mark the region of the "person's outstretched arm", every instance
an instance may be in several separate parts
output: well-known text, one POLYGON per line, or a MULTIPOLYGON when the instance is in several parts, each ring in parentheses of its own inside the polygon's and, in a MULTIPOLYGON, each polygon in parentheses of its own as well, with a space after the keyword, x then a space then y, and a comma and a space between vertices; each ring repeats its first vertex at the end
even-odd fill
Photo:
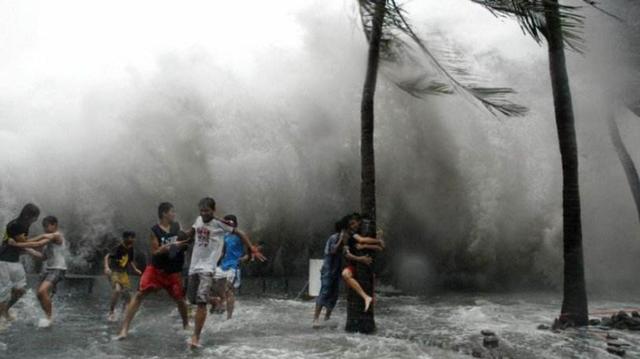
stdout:
POLYGON ((239 236, 244 244, 250 251, 250 255, 252 259, 257 259, 262 262, 264 262, 267 258, 259 251, 257 247, 252 244, 247 234, 239 229, 235 229, 234 232, 235 233, 239 236))
POLYGON ((384 247, 380 245, 366 244, 361 244, 359 243, 355 246, 360 250, 367 250, 376 251, 380 252, 384 250, 384 247))
POLYGON ((135 263, 135 261, 129 261, 130 265, 135 272, 139 275, 142 275, 142 271, 139 269, 135 263))
POLYGON ((23 242, 18 242, 10 238, 7 243, 12 246, 22 248, 38 248, 43 246, 47 244, 51 240, 52 236, 48 234, 42 234, 30 240, 23 242))
POLYGON ((104 273, 106 276, 110 276, 112 271, 111 270, 109 265, 109 261, 110 253, 107 253, 104 258, 104 273))
POLYGON ((369 256, 368 255, 360 256, 353 255, 348 249, 349 248, 345 246, 344 253, 345 258, 350 261, 360 262, 361 263, 366 265, 370 265, 372 263, 373 259, 369 256))
POLYGON ((28 254, 35 258, 42 260, 46 259, 46 257, 43 253, 36 250, 32 248, 24 248, 23 251, 28 254))

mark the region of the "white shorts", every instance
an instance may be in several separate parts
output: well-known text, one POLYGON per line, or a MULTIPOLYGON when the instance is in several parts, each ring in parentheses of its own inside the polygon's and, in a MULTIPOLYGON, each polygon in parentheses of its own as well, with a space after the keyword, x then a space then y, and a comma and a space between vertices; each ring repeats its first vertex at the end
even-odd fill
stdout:
POLYGON ((21 289, 25 288, 27 284, 25 271, 21 262, 8 262, 0 261, 0 302, 5 302, 9 300, 11 296, 12 289, 21 289))
POLYGON ((222 279, 226 279, 229 284, 233 284, 236 276, 236 270, 234 269, 223 270, 221 267, 217 267, 214 274, 214 279, 218 280, 222 279))

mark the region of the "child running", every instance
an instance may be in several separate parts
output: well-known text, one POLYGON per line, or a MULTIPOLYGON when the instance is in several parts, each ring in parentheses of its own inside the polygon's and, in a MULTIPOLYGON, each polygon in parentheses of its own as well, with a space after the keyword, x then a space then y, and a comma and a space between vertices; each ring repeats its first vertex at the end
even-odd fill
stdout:
POLYGON ((42 224, 45 234, 55 235, 44 249, 44 254, 43 259, 45 260, 44 267, 37 292, 37 296, 46 317, 39 321, 39 327, 49 327, 52 323, 52 303, 51 299, 56 290, 57 284, 64 279, 67 268, 65 259, 66 243, 64 237, 59 231, 57 218, 53 216, 48 216, 43 219, 42 224))
POLYGON ((321 269, 321 288, 318 296, 316 299, 316 305, 314 313, 313 327, 316 328, 320 327, 319 319, 323 306, 325 309, 325 315, 324 320, 328 321, 337 302, 339 295, 340 272, 342 267, 342 246, 345 240, 347 234, 346 229, 349 216, 343 218, 335 224, 335 233, 329 237, 325 244, 323 265, 321 269))
POLYGON ((39 248, 47 244, 50 240, 57 236, 50 234, 44 234, 28 240, 29 227, 36 221, 39 216, 40 212, 39 208, 33 204, 29 203, 23 207, 19 217, 9 222, 6 227, 6 231, 0 249, 0 315, 7 320, 12 320, 15 318, 9 313, 9 309, 25 294, 26 280, 26 274, 24 268, 19 259, 22 253, 27 253, 37 257, 41 257, 40 253, 34 250, 34 248, 39 248))
POLYGON ((187 310, 181 276, 182 269, 185 259, 185 251, 191 240, 181 231, 180 224, 175 221, 176 213, 172 204, 164 201, 158 208, 158 214, 159 222, 151 228, 150 243, 152 258, 152 263, 146 267, 140 281, 139 289, 127 309, 124 321, 117 339, 121 340, 127 337, 130 325, 144 298, 149 294, 162 289, 166 290, 176 303, 185 331, 189 326, 187 310))
MULTIPOLYGON (((239 271, 240 263, 245 255, 245 245, 240 237, 237 233, 226 233, 224 236, 224 255, 220 261, 220 265, 216 268, 214 278, 217 282, 216 285, 221 296, 222 301, 226 302, 227 319, 231 319, 233 314, 235 299, 234 291, 236 280, 239 280, 239 271)), ((224 220, 233 228, 237 228, 238 224, 237 217, 232 214, 224 216, 224 220)))
POLYGON ((111 284, 112 290, 109 313, 108 312, 107 320, 112 322, 116 320, 115 315, 115 308, 121 296, 123 298, 123 313, 131 298, 130 292, 131 288, 130 278, 127 271, 130 266, 138 275, 142 274, 135 264, 134 260, 134 251, 133 247, 136 235, 134 231, 125 231, 122 235, 122 242, 118 245, 109 253, 104 257, 104 273, 109 279, 111 284))
POLYGON ((382 251, 384 248, 384 241, 381 239, 377 239, 369 237, 364 237, 358 234, 362 219, 358 214, 353 214, 348 223, 347 232, 348 237, 344 251, 345 258, 347 261, 347 266, 342 272, 343 278, 348 286, 356 292, 364 300, 364 312, 367 312, 372 304, 373 298, 365 292, 355 278, 356 270, 356 263, 361 263, 365 265, 371 265, 372 261, 371 257, 367 255, 363 255, 361 251, 365 250, 382 251))
POLYGON ((199 205, 200 215, 187 233, 189 238, 195 238, 189 272, 188 294, 190 302, 197 305, 195 320, 194 331, 189 344, 191 348, 199 348, 201 332, 207 316, 207 305, 210 301, 215 270, 222 255, 224 244, 224 234, 229 233, 234 233, 238 235, 244 244, 250 249, 252 257, 264 261, 265 257, 251 243, 247 235, 226 221, 215 218, 216 203, 213 198, 207 197, 200 200, 199 205))

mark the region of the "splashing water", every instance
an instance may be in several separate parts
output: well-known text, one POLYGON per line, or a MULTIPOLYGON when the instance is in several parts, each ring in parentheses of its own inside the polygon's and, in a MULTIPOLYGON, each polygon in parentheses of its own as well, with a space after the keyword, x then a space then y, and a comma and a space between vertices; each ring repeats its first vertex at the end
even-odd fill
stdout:
MULTIPOLYGON (((345 311, 344 300, 340 300, 330 324, 321 329, 311 329, 313 303, 293 300, 239 296, 233 319, 227 321, 220 315, 209 315, 202 337, 203 348, 195 353, 187 349, 186 340, 191 333, 183 330, 173 302, 164 294, 148 297, 133 323, 129 338, 124 341, 113 341, 119 324, 105 321, 108 298, 106 281, 96 287, 93 294, 87 294, 84 289, 66 282, 54 299, 54 322, 51 328, 37 328, 37 321, 43 315, 32 290, 15 307, 14 314, 19 318, 5 329, 0 340, 0 356, 61 358, 165 358, 187 356, 198 357, 253 358, 467 358, 475 351, 490 355, 482 346, 481 330, 488 329, 498 334, 500 355, 516 358, 557 358, 576 357, 607 358, 605 332, 594 328, 557 333, 535 329, 540 324, 549 324, 557 313, 559 302, 557 296, 541 293, 494 295, 461 294, 436 296, 429 299, 409 296, 379 296, 377 307, 378 332, 370 336, 344 333, 345 311)), ((640 334, 613 330, 614 334, 631 346, 626 348, 628 358, 640 355, 640 334)), ((594 300, 591 306, 595 308, 614 308, 633 307, 633 302, 594 300)))

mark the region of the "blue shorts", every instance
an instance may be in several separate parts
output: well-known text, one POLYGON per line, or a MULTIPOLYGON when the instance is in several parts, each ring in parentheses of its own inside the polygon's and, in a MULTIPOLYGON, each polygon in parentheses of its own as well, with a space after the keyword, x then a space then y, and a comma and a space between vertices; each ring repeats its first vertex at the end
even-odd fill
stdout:
POLYGON ((328 309, 332 310, 335 306, 337 302, 339 295, 339 291, 340 277, 338 271, 338 275, 329 273, 324 273, 324 271, 321 275, 321 287, 320 292, 316 300, 317 305, 326 307, 328 309))

